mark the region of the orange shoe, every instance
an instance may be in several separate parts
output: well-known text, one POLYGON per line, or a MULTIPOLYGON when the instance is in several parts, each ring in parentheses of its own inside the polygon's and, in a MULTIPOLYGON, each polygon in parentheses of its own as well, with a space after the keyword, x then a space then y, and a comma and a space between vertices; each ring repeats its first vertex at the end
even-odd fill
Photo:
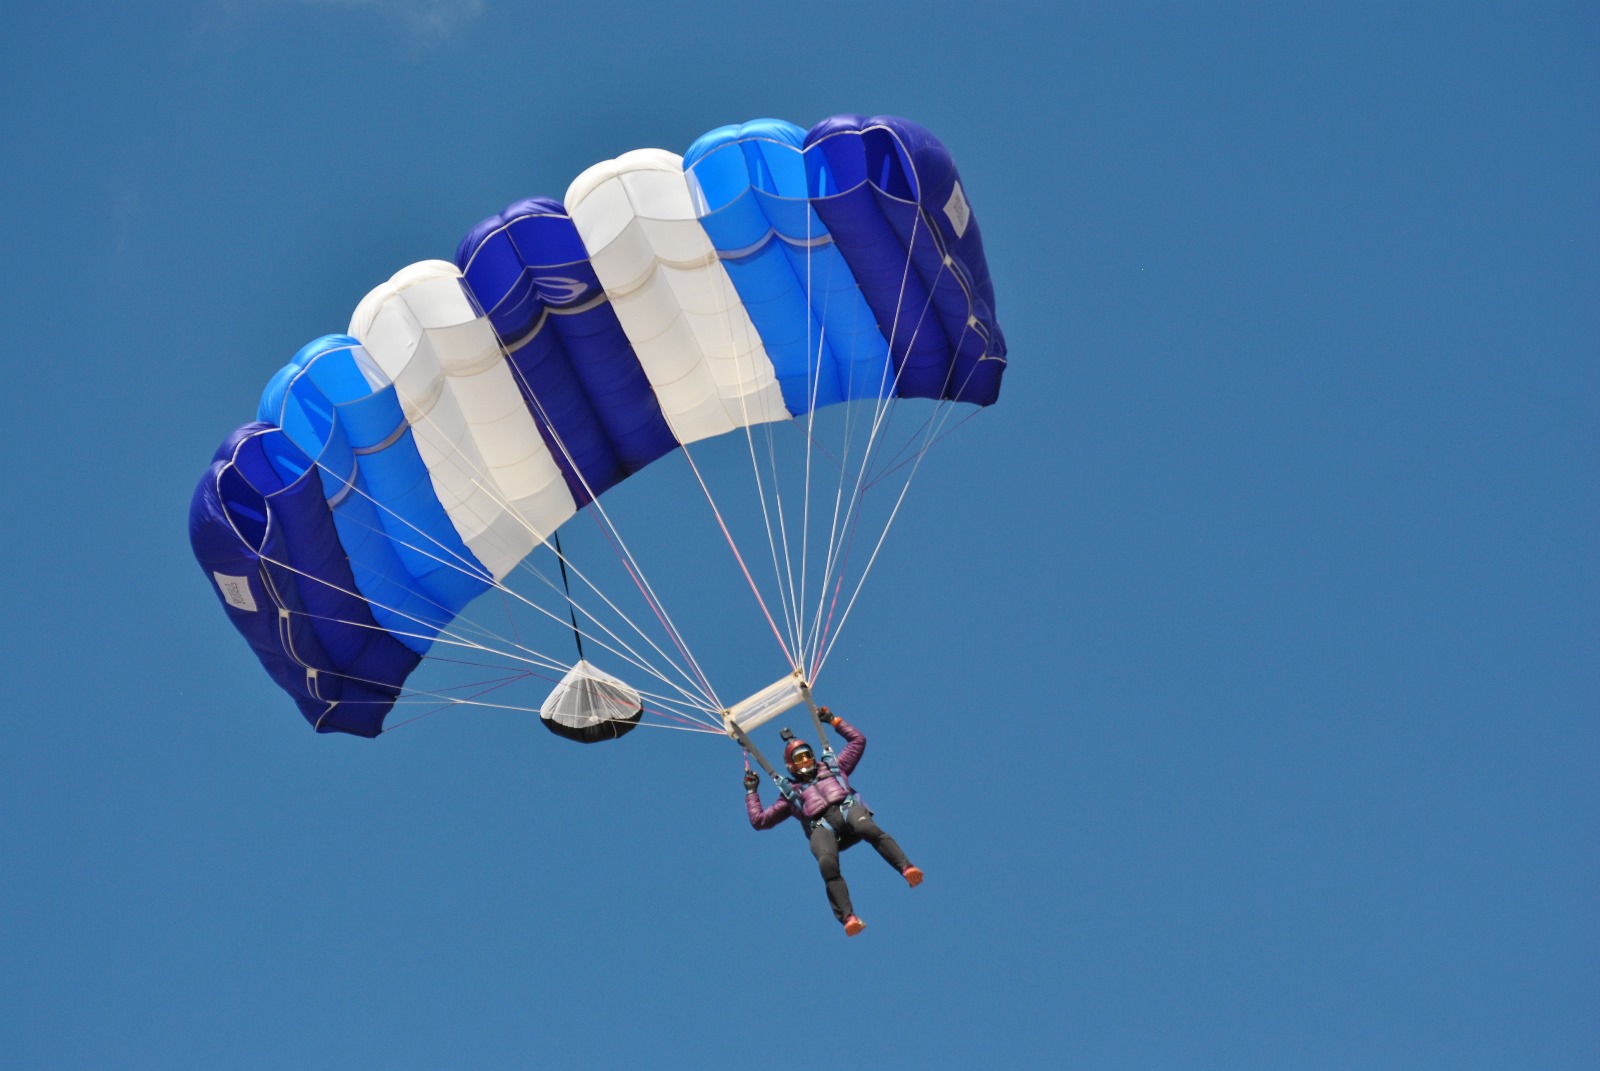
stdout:
POLYGON ((922 871, 916 865, 908 865, 901 873, 907 882, 909 887, 914 888, 918 886, 923 880, 924 876, 922 871))
POLYGON ((866 925, 858 916, 851 914, 844 921, 844 930, 847 937, 852 937, 857 935, 865 929, 866 925))

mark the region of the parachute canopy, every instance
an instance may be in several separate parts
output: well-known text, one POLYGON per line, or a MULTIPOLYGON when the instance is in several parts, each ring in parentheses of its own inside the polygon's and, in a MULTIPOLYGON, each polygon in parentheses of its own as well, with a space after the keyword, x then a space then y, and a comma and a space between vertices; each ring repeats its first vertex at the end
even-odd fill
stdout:
MULTIPOLYGON (((227 437, 194 492, 190 542, 228 617, 316 729, 375 736, 412 671, 471 600, 499 582, 581 508, 665 454, 708 437, 793 420, 835 403, 918 397, 986 406, 997 399, 1006 353, 976 219, 950 155, 930 132, 902 118, 835 116, 808 130, 773 119, 720 128, 696 140, 684 156, 643 148, 594 165, 573 180, 563 200, 523 199, 477 225, 461 240, 454 260, 410 264, 358 303, 346 332, 311 341, 267 383, 256 418, 227 437)), ((547 727, 575 738, 621 736, 638 718, 586 720, 600 705, 639 708, 639 696, 580 660, 542 713, 547 727)))

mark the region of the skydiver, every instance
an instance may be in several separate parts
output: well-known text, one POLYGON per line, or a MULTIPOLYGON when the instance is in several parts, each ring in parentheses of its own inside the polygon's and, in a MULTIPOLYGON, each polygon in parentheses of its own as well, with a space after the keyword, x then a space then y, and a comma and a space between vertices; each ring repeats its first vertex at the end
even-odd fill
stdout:
POLYGON ((866 841, 914 888, 923 881, 923 872, 910 862, 893 838, 879 828, 868 809, 849 786, 848 777, 857 766, 866 746, 866 736, 823 706, 817 712, 824 722, 833 726, 848 743, 835 764, 819 765, 809 743, 796 739, 788 742, 783 756, 794 785, 769 808, 763 809, 758 794, 760 778, 753 770, 744 775, 747 810, 751 825, 757 830, 768 829, 797 814, 809 837, 811 850, 817 861, 831 908, 848 936, 856 936, 866 925, 854 912, 847 885, 841 873, 839 853, 860 841, 866 841))

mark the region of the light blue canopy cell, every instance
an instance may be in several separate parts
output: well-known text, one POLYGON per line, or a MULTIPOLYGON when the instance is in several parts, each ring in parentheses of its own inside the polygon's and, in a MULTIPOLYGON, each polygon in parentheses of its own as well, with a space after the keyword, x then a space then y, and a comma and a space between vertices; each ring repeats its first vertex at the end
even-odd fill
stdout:
POLYGON ((761 120, 717 129, 696 140, 684 156, 684 167, 704 225, 763 340, 775 368, 788 410, 796 416, 842 401, 886 396, 894 387, 887 341, 832 237, 810 204, 804 150, 806 130, 779 120, 761 120))
POLYGON ((400 641, 420 654, 426 652, 440 629, 492 582, 464 545, 434 491, 391 383, 364 357, 359 342, 347 335, 327 335, 308 344, 267 384, 258 409, 258 420, 275 424, 315 463, 359 592, 369 602, 374 617, 400 641))

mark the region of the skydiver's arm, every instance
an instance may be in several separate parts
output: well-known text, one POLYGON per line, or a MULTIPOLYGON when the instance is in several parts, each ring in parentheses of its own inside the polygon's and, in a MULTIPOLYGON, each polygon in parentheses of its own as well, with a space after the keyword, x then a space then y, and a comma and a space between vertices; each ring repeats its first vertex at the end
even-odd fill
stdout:
POLYGON ((834 724, 836 729, 848 744, 839 755, 838 762, 841 769, 847 776, 853 772, 863 755, 866 745, 866 737, 852 725, 840 717, 834 724))
POLYGON ((745 797, 749 819, 753 828, 759 830, 767 829, 777 825, 790 816, 792 812, 788 801, 781 797, 769 808, 763 809, 758 794, 754 792, 747 792, 745 797))

